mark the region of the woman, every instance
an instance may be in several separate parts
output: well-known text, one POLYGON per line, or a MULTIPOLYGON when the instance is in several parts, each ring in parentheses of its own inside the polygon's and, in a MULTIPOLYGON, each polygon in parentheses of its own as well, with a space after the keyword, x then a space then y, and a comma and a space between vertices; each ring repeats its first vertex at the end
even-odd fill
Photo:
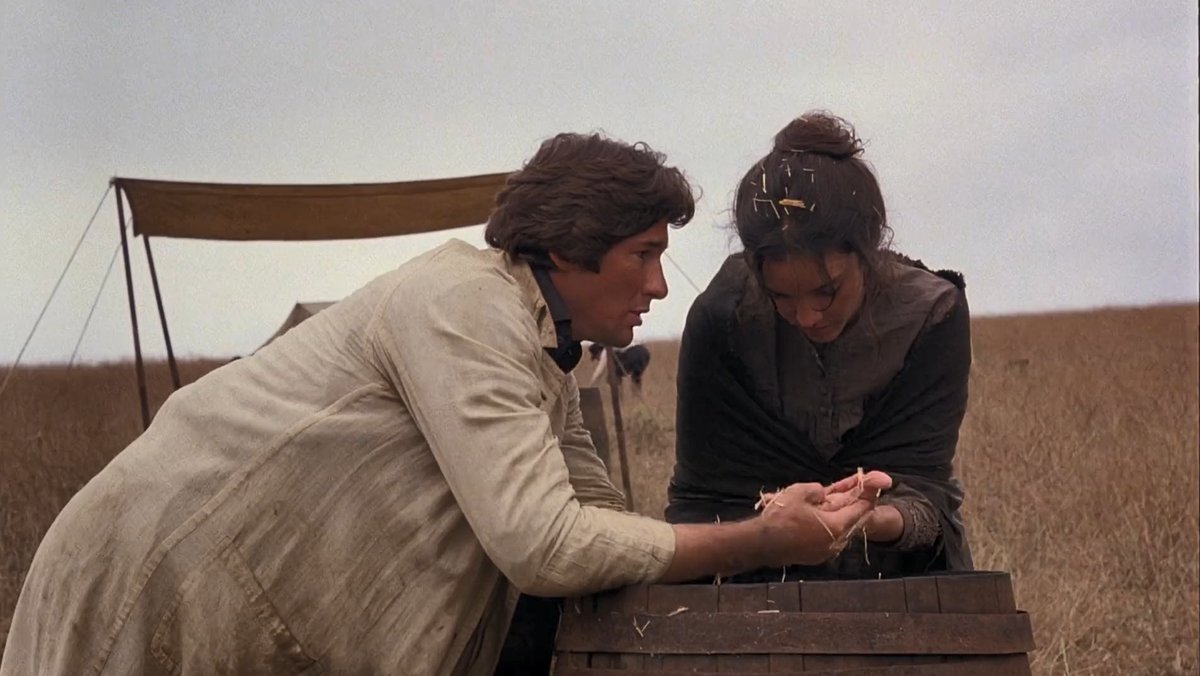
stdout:
MULTIPOLYGON (((861 469, 886 471, 896 483, 865 523, 865 535, 834 560, 819 566, 788 566, 787 577, 810 579, 909 575, 931 570, 971 569, 971 559, 959 513, 963 493, 952 468, 959 429, 965 412, 970 359, 969 313, 960 274, 933 271, 890 250, 886 210, 876 178, 862 158, 862 144, 848 122, 824 112, 811 112, 790 122, 775 138, 774 148, 746 172, 735 193, 734 222, 745 251, 730 257, 690 311, 682 341, 678 381, 677 460, 665 516, 673 524, 739 520, 753 514, 762 494, 794 482, 831 483, 861 469)), ((782 577, 777 571, 759 571, 757 578, 782 577)))

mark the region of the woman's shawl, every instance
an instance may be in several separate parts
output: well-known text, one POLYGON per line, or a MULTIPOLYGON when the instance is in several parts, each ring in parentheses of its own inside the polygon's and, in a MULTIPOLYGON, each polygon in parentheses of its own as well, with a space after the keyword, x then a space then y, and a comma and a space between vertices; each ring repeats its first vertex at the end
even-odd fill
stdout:
POLYGON ((747 306, 763 303, 746 266, 735 255, 690 309, 681 346, 678 380, 677 461, 669 489, 668 521, 693 523, 736 520, 752 516, 759 493, 796 482, 829 483, 855 473, 858 467, 888 472, 900 487, 917 491, 929 501, 939 517, 942 532, 936 551, 919 556, 901 556, 886 574, 913 574, 930 570, 966 570, 973 567, 959 511, 963 496, 961 486, 952 473, 952 463, 967 400, 967 382, 971 359, 968 309, 960 274, 948 272, 936 273, 957 287, 952 306, 925 326, 914 340, 897 375, 884 388, 865 400, 861 422, 842 436, 840 449, 828 460, 815 450, 808 437, 774 411, 777 402, 763 402, 748 369, 781 368, 773 357, 773 345, 751 344, 761 336, 774 335, 775 309, 747 311, 747 306))

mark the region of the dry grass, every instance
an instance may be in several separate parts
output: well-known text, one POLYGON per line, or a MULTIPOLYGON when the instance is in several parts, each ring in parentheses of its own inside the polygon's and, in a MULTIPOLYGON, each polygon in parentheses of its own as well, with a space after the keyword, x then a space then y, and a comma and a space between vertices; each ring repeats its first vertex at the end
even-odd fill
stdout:
MULTIPOLYGON (((68 368, 59 366, 18 369, 0 400, 0 607, 0 638, 7 635, 10 618, 25 572, 44 532, 69 498, 142 430, 135 373, 131 363, 68 368)), ((149 368, 151 399, 157 406, 170 390, 169 371, 161 364, 149 368)), ((213 361, 181 364, 181 378, 187 383, 224 362, 213 361)))
MULTIPOLYGON (((1012 572, 1019 605, 1032 613, 1039 648, 1033 657, 1036 672, 1044 674, 1146 674, 1197 673, 1200 636, 1200 404, 1197 397, 1200 312, 1195 305, 1058 315, 978 319, 974 324, 975 357, 970 408, 960 444, 960 471, 968 490, 966 516, 978 567, 1012 572)), ((132 368, 128 364, 75 368, 22 369, 0 403, 0 645, 24 571, 42 534, 67 499, 140 430, 132 368)), ((624 409, 637 509, 661 516, 673 458, 676 343, 652 344, 653 360, 640 395, 627 386, 624 409)), ((193 379, 219 362, 186 364, 185 380, 193 379)), ((160 400, 167 388, 164 370, 157 368, 152 390, 160 400)))

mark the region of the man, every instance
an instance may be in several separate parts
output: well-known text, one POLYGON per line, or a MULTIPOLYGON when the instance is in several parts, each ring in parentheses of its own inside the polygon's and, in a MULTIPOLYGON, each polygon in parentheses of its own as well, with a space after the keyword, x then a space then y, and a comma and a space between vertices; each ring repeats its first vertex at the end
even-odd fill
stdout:
POLYGON ((165 403, 151 427, 74 497, 50 529, 36 554, 15 613, 0 674, 163 673, 339 673, 488 674, 497 660, 518 595, 569 596, 635 583, 683 581, 709 574, 830 558, 835 539, 874 506, 870 500, 848 500, 842 509, 820 510, 826 492, 814 484, 787 488, 760 517, 729 525, 674 525, 621 511, 621 502, 583 427, 571 370, 580 357, 580 339, 625 346, 652 302, 667 295, 661 264, 670 225, 682 226, 693 216, 693 198, 683 175, 650 150, 595 136, 563 134, 548 140, 497 196, 483 251, 454 240, 377 279, 260 350, 180 390, 165 403))

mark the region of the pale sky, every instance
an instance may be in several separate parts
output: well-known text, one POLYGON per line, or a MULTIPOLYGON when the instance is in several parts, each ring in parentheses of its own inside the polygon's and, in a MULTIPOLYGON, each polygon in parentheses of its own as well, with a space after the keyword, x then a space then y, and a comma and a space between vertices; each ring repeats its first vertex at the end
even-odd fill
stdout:
MULTIPOLYGON (((808 109, 825 108, 855 123, 881 182, 898 249, 931 265, 963 271, 976 316, 1198 299, 1197 12, 1195 2, 566 2, 538 3, 380 2, 130 3, 6 0, 0 7, 0 253, 0 364, 14 361, 112 175, 191 181, 305 183, 400 181, 517 169, 543 139, 560 131, 600 131, 663 151, 703 192, 694 222, 673 234, 670 256, 702 287, 736 245, 727 226, 734 184, 787 121, 808 109)), ((482 226, 441 233, 346 243, 268 244, 152 239, 175 351, 184 357, 247 354, 273 333, 295 301, 335 300, 452 235, 482 246, 482 226)), ((118 239, 115 202, 108 196, 22 361, 66 361, 75 346, 118 239)), ((81 345, 81 359, 110 361, 133 355, 122 265, 118 259, 81 345)), ((668 263, 669 297, 653 306, 639 339, 677 336, 697 291, 668 263)), ((136 241, 134 263, 144 347, 151 356, 164 353, 141 243, 136 241)))

